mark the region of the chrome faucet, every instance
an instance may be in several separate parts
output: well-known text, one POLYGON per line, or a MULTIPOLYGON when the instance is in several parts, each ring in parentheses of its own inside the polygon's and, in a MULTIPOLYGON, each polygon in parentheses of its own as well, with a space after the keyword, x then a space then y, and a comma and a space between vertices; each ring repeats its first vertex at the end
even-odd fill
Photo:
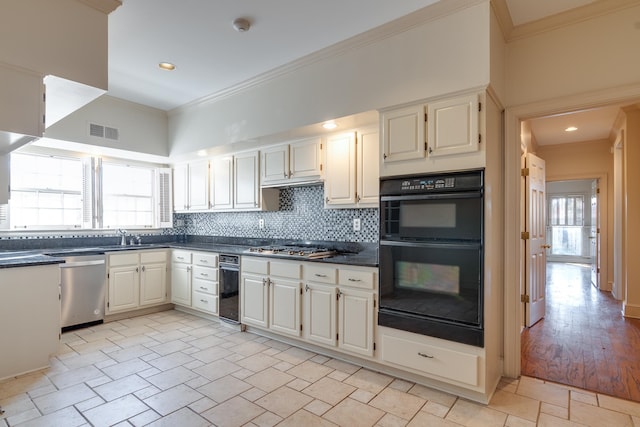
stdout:
POLYGON ((121 237, 121 241, 120 245, 122 246, 126 246, 127 242, 126 243, 127 230, 122 229, 118 229, 117 232, 121 237))

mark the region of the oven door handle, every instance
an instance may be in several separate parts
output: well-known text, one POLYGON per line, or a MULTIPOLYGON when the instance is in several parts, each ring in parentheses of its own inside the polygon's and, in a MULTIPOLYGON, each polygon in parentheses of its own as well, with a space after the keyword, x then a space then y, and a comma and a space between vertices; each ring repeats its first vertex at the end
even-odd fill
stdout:
POLYGON ((380 240, 379 242, 380 246, 414 247, 419 248, 431 248, 454 249, 481 249, 483 245, 479 242, 459 242, 441 241, 409 240, 380 240))
POLYGON ((458 199, 481 198, 484 192, 480 191, 466 192, 453 192, 449 193, 427 194, 418 194, 396 195, 380 195, 380 202, 393 201, 403 201, 426 200, 443 200, 458 199))

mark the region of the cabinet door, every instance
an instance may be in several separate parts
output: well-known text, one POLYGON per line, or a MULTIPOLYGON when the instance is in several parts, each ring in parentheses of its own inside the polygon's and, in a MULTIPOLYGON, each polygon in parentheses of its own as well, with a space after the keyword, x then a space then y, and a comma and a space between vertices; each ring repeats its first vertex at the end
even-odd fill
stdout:
POLYGON ((208 195, 209 197, 209 163, 208 160, 205 161, 194 162, 189 164, 189 186, 189 199, 188 206, 189 210, 205 210, 209 208, 208 195))
POLYGON ((304 287, 304 311, 305 315, 304 324, 305 338, 318 343, 331 346, 336 346, 337 342, 337 336, 336 287, 332 286, 326 286, 307 283, 304 287))
POLYGON ((269 315, 270 323, 269 328, 277 332, 298 337, 301 335, 301 297, 300 292, 301 286, 300 282, 281 279, 271 279, 269 283, 270 306, 269 315))
POLYGON ((252 210, 260 207, 259 204, 259 160, 258 151, 238 154, 234 157, 234 208, 239 209, 247 209, 252 210))
POLYGON ((279 145, 261 150, 261 173, 262 185, 265 185, 282 182, 288 180, 290 175, 289 164, 289 145, 279 145))
POLYGON ((357 200, 360 207, 368 206, 377 207, 379 202, 379 157, 380 150, 379 135, 378 131, 362 132, 357 145, 357 200))
POLYGON ((268 327, 268 295, 267 278, 263 276, 253 276, 243 275, 240 282, 241 312, 241 322, 251 325, 259 326, 264 328, 268 327))
POLYGON ((171 299, 173 303, 187 306, 191 306, 191 267, 189 264, 173 263, 171 273, 171 299))
POLYGON ((166 263, 150 263, 141 265, 140 284, 140 306, 163 303, 166 302, 166 296, 167 292, 166 285, 166 263))
POLYGON ((109 301, 108 302, 108 310, 110 313, 114 312, 134 309, 138 307, 139 303, 139 266, 133 266, 115 267, 109 269, 108 292, 109 301))
POLYGON ((220 157, 212 159, 211 174, 211 208, 215 210, 224 210, 233 208, 233 156, 228 156, 226 157, 220 157))
POLYGON ((325 182, 324 186, 325 192, 325 205, 328 207, 344 205, 354 205, 356 202, 356 154, 355 133, 347 133, 328 137, 326 143, 326 159, 325 182))
POLYGON ((188 189, 187 185, 188 167, 186 163, 181 165, 176 165, 173 170, 173 205, 175 211, 183 211, 188 209, 188 189))
POLYGON ((409 160, 425 158, 425 110, 423 104, 384 112, 381 119, 383 139, 383 163, 388 163, 409 160))
POLYGON ((374 298, 373 293, 349 289, 345 288, 341 288, 339 297, 338 318, 339 340, 338 345, 341 349, 368 356, 373 356, 373 341, 374 311, 373 304, 374 298))
POLYGON ((428 106, 428 145, 429 157, 443 156, 478 151, 479 145, 478 117, 479 115, 478 96, 475 94, 467 96, 463 96, 431 103, 428 106))
POLYGON ((290 173, 289 177, 293 180, 300 181, 318 178, 322 175, 321 166, 321 138, 315 138, 296 142, 290 144, 290 173))

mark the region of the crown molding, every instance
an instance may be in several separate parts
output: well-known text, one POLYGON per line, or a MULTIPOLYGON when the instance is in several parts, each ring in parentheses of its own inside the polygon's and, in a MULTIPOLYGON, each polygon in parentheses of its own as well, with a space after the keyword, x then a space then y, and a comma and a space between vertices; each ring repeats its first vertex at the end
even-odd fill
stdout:
MULTIPOLYGON (((535 35, 554 30, 570 25, 589 20, 599 16, 603 16, 615 12, 638 5, 638 0, 599 0, 592 3, 535 21, 513 27, 511 31, 505 34, 507 42, 525 38, 535 35)), ((506 8, 506 0, 492 0, 497 5, 502 2, 506 8)))
POLYGON ((514 27, 508 7, 505 0, 491 0, 491 6, 494 13, 496 17, 504 38, 507 39, 509 35, 513 31, 514 27))
POLYGON ((168 115, 172 116, 203 105, 217 102, 303 68, 330 58, 343 55, 353 50, 361 48, 410 30, 429 22, 485 2, 487 0, 447 0, 437 2, 410 14, 310 54, 271 70, 226 89, 214 93, 177 107, 168 111, 168 115))

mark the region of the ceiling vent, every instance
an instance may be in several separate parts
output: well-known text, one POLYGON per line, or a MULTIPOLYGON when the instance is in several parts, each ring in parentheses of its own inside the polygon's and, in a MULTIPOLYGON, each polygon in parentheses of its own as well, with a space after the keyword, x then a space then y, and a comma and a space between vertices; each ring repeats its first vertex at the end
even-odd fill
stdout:
POLYGON ((119 140, 119 130, 116 128, 101 125, 93 123, 89 123, 89 136, 97 137, 117 141, 119 140))

